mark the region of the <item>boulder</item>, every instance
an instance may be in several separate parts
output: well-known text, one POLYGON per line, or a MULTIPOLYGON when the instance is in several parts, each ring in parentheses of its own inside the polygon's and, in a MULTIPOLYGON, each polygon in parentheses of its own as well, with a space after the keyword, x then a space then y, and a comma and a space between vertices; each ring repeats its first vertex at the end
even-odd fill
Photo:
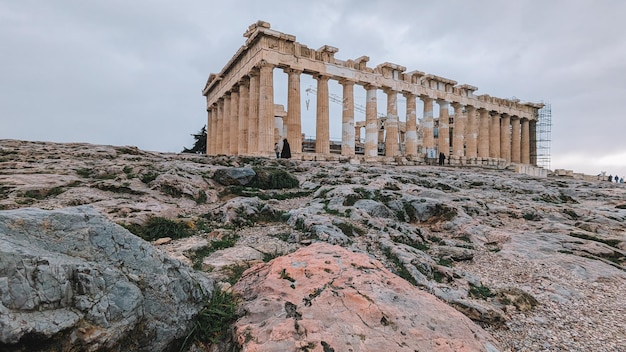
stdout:
POLYGON ((290 254, 256 266, 246 271, 238 283, 233 286, 233 291, 242 297, 241 317, 234 325, 234 339, 243 351, 292 351, 296 350, 323 351, 498 351, 497 343, 489 334, 462 314, 434 297, 388 271, 381 263, 364 254, 353 253, 339 246, 322 243, 316 243, 290 254))
POLYGON ((172 259, 145 241, 106 219, 89 205, 52 211, 29 208, 0 212, 0 351, 31 351, 108 350, 161 351, 179 346, 193 325, 192 319, 203 307, 205 301, 212 293, 213 283, 177 260, 172 259))
POLYGON ((224 168, 216 170, 213 177, 215 181, 216 181, 222 185, 227 186, 235 185, 244 186, 248 184, 253 180, 257 173, 251 168, 243 167, 241 168, 224 168))

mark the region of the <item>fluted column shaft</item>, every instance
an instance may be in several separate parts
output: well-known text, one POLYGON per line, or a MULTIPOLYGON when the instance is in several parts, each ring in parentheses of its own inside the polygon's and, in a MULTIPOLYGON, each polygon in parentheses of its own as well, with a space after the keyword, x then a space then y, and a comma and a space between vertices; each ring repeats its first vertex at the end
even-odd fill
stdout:
POLYGON ((429 149, 435 149, 434 132, 433 109, 433 99, 429 97, 425 96, 420 96, 420 99, 424 102, 422 127, 423 133, 423 146, 427 154, 429 149))
POLYGON ((209 142, 211 153, 210 155, 216 155, 217 153, 216 149, 217 139, 218 122, 217 119, 218 119, 217 104, 214 103, 210 108, 212 117, 211 120, 211 129, 210 133, 207 134, 207 137, 211 139, 207 142, 209 142))
POLYGON ((259 153, 264 156, 270 156, 274 155, 274 113, 273 70, 274 66, 264 62, 260 67, 259 94, 259 119, 258 142, 259 153))
POLYGON ((224 96, 223 103, 223 114, 222 145, 222 153, 229 155, 230 153, 230 126, 231 118, 230 114, 231 102, 230 92, 224 96))
POLYGON ((329 118, 329 97, 328 84, 329 76, 319 75, 314 78, 317 80, 317 94, 316 117, 316 153, 326 154, 330 153, 329 118))
POLYGON ((529 120, 525 118, 521 118, 521 164, 530 164, 530 141, 529 120))
POLYGON ((511 161, 511 141, 510 120, 510 116, 507 114, 501 114, 500 134, 500 138, 501 144, 500 143, 501 154, 501 158, 502 158, 509 162, 511 161))
POLYGON ((212 131, 213 129, 212 124, 213 120, 215 117, 212 112, 212 111, 211 107, 207 108, 207 126, 206 130, 207 134, 206 147, 206 154, 208 155, 212 155, 211 136, 212 131))
POLYGON ((260 78, 258 69, 253 69, 250 73, 249 100, 248 137, 248 154, 259 154, 258 146, 259 116, 259 92, 260 78))
POLYGON ((231 94, 231 102, 230 115, 231 119, 230 128, 230 155, 238 155, 238 141, 239 119, 239 87, 236 87, 231 94))
POLYGON ((466 122, 467 120, 465 135, 465 143, 466 145, 465 150, 465 154, 467 158, 477 158, 477 130, 476 109, 474 106, 468 105, 466 107, 467 115, 466 122))
POLYGON ((490 138, 490 142, 489 149, 491 159, 492 158, 500 158, 500 114, 496 112, 491 112, 490 138))
POLYGON ((537 133, 536 128, 537 120, 529 120, 529 161, 531 165, 537 165, 537 133))
POLYGON ((286 137, 290 145, 291 153, 295 155, 301 154, 302 150, 302 138, 301 115, 301 95, 300 78, 301 70, 289 69, 284 70, 288 75, 288 95, 287 118, 287 133, 286 137))
POLYGON ((490 134, 490 117, 489 112, 485 109, 481 108, 479 111, 479 117, 478 140, 478 157, 483 158, 488 158, 490 153, 489 154, 490 134))
POLYGON ((238 151, 240 155, 248 154, 248 133, 249 111, 249 80, 244 79, 240 82, 239 95, 239 107, 238 111, 239 115, 238 124, 238 151))
POLYGON ((373 86, 366 86, 366 125, 364 153, 366 157, 376 157, 378 154, 378 134, 377 111, 377 87, 373 86))
POLYGON ((439 116, 438 139, 438 151, 444 153, 447 157, 450 153, 450 144, 449 121, 449 102, 441 100, 436 101, 439 105, 439 116))
POLYGON ((464 145, 465 123, 465 118, 463 115, 463 105, 457 103, 453 103, 454 111, 455 109, 454 116, 453 143, 453 155, 456 157, 460 157, 464 156, 464 145))
POLYGON ((224 118, 223 112, 224 106, 224 99, 220 98, 217 103, 217 118, 216 141, 216 146, 215 153, 216 155, 224 153, 223 142, 224 118))
POLYGON ((416 109, 416 95, 409 93, 405 93, 404 96, 406 99, 406 131, 405 156, 417 156, 417 132, 416 109))
POLYGON ((385 140, 385 144, 386 156, 395 156, 399 155, 399 140, 397 102, 397 98, 398 92, 393 90, 388 89, 384 91, 387 95, 387 119, 385 125, 385 131, 386 135, 385 140))
POLYGON ((345 156, 355 156, 355 140, 354 105, 354 81, 343 80, 339 82, 343 88, 343 99, 342 122, 342 145, 341 154, 345 156))
POLYGON ((521 148, 520 121, 519 117, 515 116, 511 116, 511 123, 512 127, 511 132, 512 133, 511 138, 511 162, 516 163, 520 163, 521 159, 521 148))

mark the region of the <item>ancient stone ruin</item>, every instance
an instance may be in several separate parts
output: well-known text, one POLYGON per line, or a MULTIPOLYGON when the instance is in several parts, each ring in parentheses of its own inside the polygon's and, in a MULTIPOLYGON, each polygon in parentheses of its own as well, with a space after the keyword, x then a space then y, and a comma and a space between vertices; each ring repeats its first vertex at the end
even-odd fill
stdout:
POLYGON ((245 32, 246 42, 218 74, 211 73, 203 90, 207 102, 208 126, 207 154, 211 155, 223 154, 269 156, 274 155, 274 143, 283 138, 288 138, 294 158, 309 160, 335 160, 339 158, 368 161, 402 160, 409 163, 433 162, 442 152, 446 157, 446 162, 453 165, 473 165, 502 167, 513 164, 522 167, 536 165, 536 121, 541 104, 474 94, 476 87, 419 71, 407 71, 406 67, 386 62, 372 68, 367 66, 368 56, 343 61, 335 58, 337 48, 325 45, 315 51, 296 41, 295 36, 271 29, 268 22, 258 21, 245 32), (313 153, 303 152, 300 74, 312 75, 317 81, 316 126, 313 153), (332 148, 329 133, 329 93, 328 84, 330 79, 339 81, 343 88, 342 137, 339 150, 332 148), (274 103, 273 69, 282 69, 288 76, 287 110, 274 103), (355 121, 354 84, 363 86, 366 91, 365 121, 355 121), (377 112, 377 90, 382 90, 387 96, 387 114, 377 112), (399 121, 397 105, 399 93, 406 99, 406 122, 399 121), (423 102, 423 113, 419 121, 416 114, 417 97, 423 102), (439 104, 439 117, 433 114, 433 102, 439 104), (360 138, 362 129, 366 130, 364 141, 360 138), (450 114, 450 105, 455 113, 450 114))

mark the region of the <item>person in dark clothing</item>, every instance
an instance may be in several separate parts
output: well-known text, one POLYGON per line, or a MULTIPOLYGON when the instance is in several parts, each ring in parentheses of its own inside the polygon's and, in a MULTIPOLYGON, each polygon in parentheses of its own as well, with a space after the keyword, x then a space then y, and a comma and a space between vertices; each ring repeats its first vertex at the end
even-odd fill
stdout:
POLYGON ((442 152, 440 152, 439 155, 439 165, 442 166, 444 165, 446 157, 444 153, 442 152))
POLYGON ((281 153, 281 158, 287 159, 291 158, 291 155, 290 146, 286 138, 283 141, 283 147, 281 153))
POLYGON ((619 179, 618 175, 616 175, 614 176, 614 180, 616 183, 620 180, 619 179))

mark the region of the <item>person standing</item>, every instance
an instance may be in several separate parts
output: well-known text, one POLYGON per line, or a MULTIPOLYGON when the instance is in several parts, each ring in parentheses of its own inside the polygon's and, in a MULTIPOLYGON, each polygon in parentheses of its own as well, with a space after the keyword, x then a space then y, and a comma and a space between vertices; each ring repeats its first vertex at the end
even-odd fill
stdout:
POLYGON ((275 144, 274 149, 276 156, 277 160, 278 159, 281 157, 281 153, 283 148, 283 142, 284 141, 280 140, 276 143, 275 144))
POLYGON ((442 166, 446 163, 445 162, 446 157, 444 153, 442 152, 440 152, 439 155, 439 165, 442 166))
POLYGON ((281 158, 287 159, 291 158, 291 155, 290 146, 287 139, 285 138, 283 141, 283 145, 281 153, 281 158))

